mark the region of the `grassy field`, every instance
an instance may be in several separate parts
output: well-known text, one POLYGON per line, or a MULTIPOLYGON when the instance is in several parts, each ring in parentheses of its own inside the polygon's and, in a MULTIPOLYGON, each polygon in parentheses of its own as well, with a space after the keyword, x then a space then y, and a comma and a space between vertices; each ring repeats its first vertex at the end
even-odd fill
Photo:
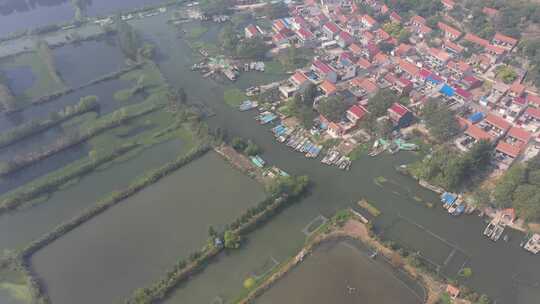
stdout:
POLYGON ((20 55, 16 57, 11 61, 5 64, 6 67, 24 67, 26 66, 31 67, 33 75, 36 79, 32 87, 28 88, 22 96, 17 96, 17 100, 24 103, 56 92, 65 89, 65 85, 63 83, 55 81, 50 72, 47 66, 35 52, 31 52, 20 55))
POLYGON ((0 289, 8 294, 12 298, 23 303, 31 303, 32 297, 29 289, 26 284, 26 281, 23 275, 17 272, 11 271, 3 268, 0 272, 0 289))
POLYGON ((244 92, 237 88, 230 88, 224 91, 224 100, 229 106, 234 107, 238 107, 241 103, 247 99, 247 97, 244 92))

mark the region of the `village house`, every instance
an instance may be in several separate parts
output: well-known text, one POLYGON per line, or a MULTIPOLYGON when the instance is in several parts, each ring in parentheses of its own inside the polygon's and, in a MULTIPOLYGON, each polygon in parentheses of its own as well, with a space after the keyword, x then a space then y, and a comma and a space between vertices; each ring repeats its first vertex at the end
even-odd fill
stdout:
POLYGON ((306 76, 302 71, 297 71, 288 79, 287 83, 279 87, 279 90, 282 95, 286 98, 292 97, 296 92, 303 91, 307 86, 310 82, 308 78, 306 76))
POLYGON ((471 33, 467 33, 463 38, 463 40, 477 45, 484 48, 488 46, 490 44, 489 41, 471 33))
POLYGON ((482 12, 486 15, 491 18, 494 18, 498 16, 499 12, 497 9, 492 8, 488 7, 484 7, 482 10, 482 12))
POLYGON ((454 61, 453 60, 448 62, 447 66, 449 70, 455 78, 459 80, 464 78, 468 76, 472 76, 473 72, 473 68, 468 64, 462 60, 454 61))
POLYGON ((426 54, 429 61, 436 66, 440 67, 441 66, 446 65, 450 59, 450 55, 448 53, 441 49, 433 48, 429 48, 427 54, 426 54))
POLYGON ((444 40, 442 48, 450 52, 458 55, 462 53, 464 53, 463 52, 465 48, 462 46, 456 43, 449 40, 444 40))
POLYGON ((460 292, 459 288, 449 284, 447 284, 446 288, 446 292, 452 299, 456 299, 459 296, 460 292))
POLYGON ((349 45, 348 49, 353 55, 357 56, 361 56, 362 52, 362 47, 355 43, 353 43, 349 45))
POLYGON ((445 38, 446 38, 452 41, 458 39, 462 34, 460 31, 451 26, 447 24, 442 22, 438 22, 437 25, 440 30, 444 33, 445 38))
POLYGON ((318 75, 321 80, 327 80, 333 83, 337 83, 337 74, 335 70, 330 66, 319 59, 315 59, 312 64, 311 69, 318 75))
POLYGON ((524 95, 526 87, 521 83, 517 81, 510 86, 510 87, 508 91, 508 96, 515 98, 521 97, 524 95))
POLYGON ((365 48, 362 49, 362 56, 368 59, 369 60, 373 60, 376 55, 380 53, 380 50, 378 46, 374 43, 368 43, 365 48))
POLYGON ((362 120, 368 112, 367 111, 363 106, 359 105, 353 105, 347 110, 346 115, 347 119, 351 122, 356 125, 362 120))
POLYGON ((390 22, 394 22, 400 24, 402 21, 402 17, 394 11, 390 13, 389 18, 392 21, 390 22))
POLYGON ((368 29, 372 29, 374 27, 378 24, 376 20, 372 17, 366 14, 365 14, 361 17, 360 21, 364 27, 368 29))
POLYGON ((415 48, 411 45, 404 43, 400 43, 397 48, 395 48, 392 52, 394 56, 401 57, 409 56, 414 54, 415 52, 415 48))
POLYGON ((461 150, 465 152, 467 151, 478 142, 482 140, 486 140, 491 142, 495 142, 495 137, 490 134, 477 125, 463 118, 458 117, 458 121, 460 125, 465 131, 462 136, 456 139, 455 143, 457 147, 461 150))
POLYGON ((244 31, 245 33, 245 37, 248 39, 254 38, 259 36, 263 34, 262 30, 259 27, 252 24, 250 24, 250 25, 246 27, 244 31))
POLYGON ((272 25, 272 28, 275 33, 279 33, 286 29, 290 29, 289 28, 288 24, 283 20, 285 19, 278 19, 274 21, 272 25))
POLYGON ((316 40, 315 39, 315 35, 310 31, 306 28, 301 28, 296 32, 297 38, 298 36, 298 41, 302 46, 306 47, 310 47, 314 46, 316 40))
POLYGON ((509 50, 513 49, 517 44, 518 40, 514 38, 504 35, 503 34, 498 32, 499 33, 496 33, 492 40, 492 43, 499 46, 503 47, 509 50))
POLYGON ((368 60, 364 58, 360 57, 356 63, 357 66, 362 69, 367 70, 371 69, 373 67, 372 63, 368 60))
POLYGON ((532 132, 537 132, 540 128, 540 109, 538 108, 532 107, 528 107, 520 118, 521 125, 532 132))
POLYGON ((467 90, 472 90, 481 87, 483 83, 481 80, 473 75, 468 75, 470 76, 466 76, 461 80, 461 84, 463 88, 467 90))
POLYGON ((329 97, 336 94, 337 92, 337 87, 331 82, 327 80, 325 80, 319 85, 319 89, 323 96, 325 97, 329 97))
POLYGON ((348 33, 344 31, 341 31, 337 36, 336 40, 338 44, 341 48, 345 48, 355 41, 354 40, 352 36, 348 33))
POLYGON ((416 16, 411 17, 410 22, 411 26, 416 27, 420 27, 427 24, 425 18, 422 17, 418 15, 414 15, 416 16))
POLYGON ((398 65, 397 67, 398 71, 404 73, 404 74, 407 78, 412 80, 416 79, 418 75, 419 69, 416 65, 404 59, 399 58, 398 61, 398 65))
POLYGON ((274 34, 272 37, 272 43, 277 46, 283 46, 289 43, 290 37, 285 34, 286 31, 282 31, 282 32, 274 34))
POLYGON ((455 6, 455 2, 452 0, 441 0, 441 2, 445 10, 452 10, 455 6))
POLYGON ((505 135, 510 128, 511 124, 503 118, 499 116, 495 115, 491 113, 488 113, 485 119, 479 123, 479 126, 486 132, 492 136, 496 139, 500 138, 505 135))
POLYGON ((503 56, 506 52, 507 50, 503 47, 496 45, 491 44, 485 47, 485 49, 486 53, 491 55, 495 57, 496 62, 498 62, 502 55, 503 56))
POLYGON ((367 78, 358 77, 349 81, 349 89, 357 98, 362 99, 368 99, 376 94, 379 89, 376 83, 371 80, 367 78))
POLYGON ((406 107, 396 102, 397 103, 393 103, 387 111, 387 114, 390 119, 394 124, 396 128, 403 128, 407 127, 413 122, 414 116, 412 112, 406 107))
POLYGON ((517 159, 524 150, 529 142, 531 138, 531 134, 527 131, 521 128, 517 127, 511 127, 508 131, 504 138, 500 140, 495 148, 496 154, 495 158, 498 164, 500 169, 506 169, 512 164, 515 159, 517 159))
POLYGON ((340 30, 337 25, 333 22, 326 22, 322 28, 322 31, 327 38, 330 39, 334 39, 336 36, 340 31, 340 30))

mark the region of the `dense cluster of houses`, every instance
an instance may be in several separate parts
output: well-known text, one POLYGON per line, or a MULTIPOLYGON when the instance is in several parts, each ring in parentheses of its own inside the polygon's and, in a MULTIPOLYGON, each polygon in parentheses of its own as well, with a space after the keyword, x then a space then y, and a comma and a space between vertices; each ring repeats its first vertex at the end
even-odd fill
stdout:
MULTIPOLYGON (((363 0, 364 4, 372 7, 373 16, 361 13, 356 1, 344 0, 306 0, 302 5, 290 6, 291 17, 273 20, 272 31, 266 34, 254 25, 247 26, 245 34, 247 38, 264 35, 279 49, 292 45, 297 47, 306 46, 316 48, 317 54, 309 66, 297 71, 278 88, 285 99, 306 88, 310 83, 317 86, 319 95, 315 101, 315 108, 323 97, 340 96, 350 107, 341 121, 330 121, 322 116, 321 120, 327 122, 328 134, 339 137, 354 129, 365 117, 371 97, 382 89, 394 90, 396 100, 388 110, 388 117, 397 128, 406 127, 413 122, 415 114, 429 98, 437 97, 443 102, 456 109, 469 109, 468 114, 458 117, 464 133, 455 141, 459 149, 466 150, 479 140, 486 139, 495 142, 498 166, 505 169, 529 147, 537 141, 540 128, 540 98, 525 87, 522 75, 512 84, 505 84, 487 76, 487 71, 492 70, 507 56, 511 56, 519 41, 497 32, 489 41, 471 33, 465 33, 444 20, 436 24, 436 28, 431 28, 425 18, 415 15, 407 21, 381 1, 373 0, 363 0), (411 33, 411 37, 401 41, 384 30, 378 19, 397 24, 411 33), (467 59, 462 54, 468 49, 462 45, 475 45, 474 50, 480 50, 467 59), (430 36, 435 30, 441 34, 435 40, 430 36), (398 102, 407 98, 407 107, 398 102), (389 18, 380 18, 385 15, 389 18)), ((442 0, 444 9, 452 9, 456 4, 450 0, 442 0)), ((483 12, 489 16, 497 14, 497 10, 486 7, 483 12)))

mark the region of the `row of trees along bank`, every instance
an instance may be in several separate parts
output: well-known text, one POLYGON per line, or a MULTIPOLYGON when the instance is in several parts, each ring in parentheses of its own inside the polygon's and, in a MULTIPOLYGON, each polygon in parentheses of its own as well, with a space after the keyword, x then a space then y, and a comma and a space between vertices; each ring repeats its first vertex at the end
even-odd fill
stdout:
POLYGON ((23 186, 12 193, 7 195, 4 199, 0 201, 0 215, 18 207, 25 203, 35 199, 44 195, 48 195, 53 192, 59 189, 59 187, 72 180, 80 177, 92 171, 98 167, 106 163, 139 147, 140 145, 136 143, 127 143, 117 148, 112 152, 101 155, 97 155, 93 158, 91 158, 79 165, 75 167, 65 169, 65 173, 46 179, 42 181, 32 182, 23 186))
POLYGON ((34 296, 34 301, 38 303, 49 304, 50 300, 43 285, 33 270, 30 260, 33 254, 57 239, 94 217, 102 213, 111 207, 132 196, 147 187, 157 182, 168 175, 187 164, 205 154, 211 147, 207 144, 202 144, 190 150, 187 154, 183 155, 159 168, 149 172, 134 181, 126 189, 119 191, 115 191, 105 198, 99 201, 92 207, 87 209, 81 214, 57 226, 55 229, 29 244, 24 249, 20 251, 17 257, 20 260, 25 272, 29 277, 31 292, 34 296))
POLYGON ((99 119, 91 126, 85 129, 68 135, 61 138, 41 152, 33 152, 27 155, 8 161, 0 162, 0 175, 4 176, 22 169, 49 157, 59 152, 83 142, 109 129, 116 127, 129 120, 149 113, 164 106, 153 103, 147 103, 145 104, 139 104, 122 108, 104 117, 99 119))
POLYGON ((44 120, 33 120, 0 134, 0 148, 6 147, 30 136, 47 130, 55 126, 76 116, 95 110, 99 109, 99 104, 96 96, 87 96, 81 98, 79 102, 75 105, 69 105, 57 112, 51 112, 49 118, 44 120))
POLYGON ((242 237, 268 220, 286 206, 298 200, 306 191, 309 185, 309 179, 306 175, 296 177, 281 177, 276 179, 273 183, 268 186, 267 190, 269 197, 260 202, 255 206, 248 209, 228 226, 223 233, 216 232, 211 226, 209 230, 209 238, 207 244, 201 249, 194 252, 187 258, 181 259, 160 279, 149 286, 135 290, 130 298, 126 299, 125 304, 145 304, 158 303, 164 300, 174 289, 179 284, 187 279, 195 273, 203 268, 210 260, 224 250, 231 250, 240 248, 242 237))

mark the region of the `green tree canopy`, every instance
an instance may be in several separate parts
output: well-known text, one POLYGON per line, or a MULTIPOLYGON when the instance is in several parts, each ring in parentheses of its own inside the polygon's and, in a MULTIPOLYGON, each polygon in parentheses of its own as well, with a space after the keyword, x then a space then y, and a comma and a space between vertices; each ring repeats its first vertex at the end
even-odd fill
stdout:
POLYGON ((452 137, 458 133, 459 129, 459 125, 455 117, 455 113, 440 99, 430 98, 423 107, 421 116, 425 123, 427 128, 430 132, 431 135, 441 142, 447 142, 452 137))
POLYGON ((333 96, 331 97, 325 98, 320 101, 318 105, 318 110, 321 115, 330 120, 336 122, 340 121, 343 116, 347 110, 348 106, 345 102, 343 98, 339 96, 333 96))

